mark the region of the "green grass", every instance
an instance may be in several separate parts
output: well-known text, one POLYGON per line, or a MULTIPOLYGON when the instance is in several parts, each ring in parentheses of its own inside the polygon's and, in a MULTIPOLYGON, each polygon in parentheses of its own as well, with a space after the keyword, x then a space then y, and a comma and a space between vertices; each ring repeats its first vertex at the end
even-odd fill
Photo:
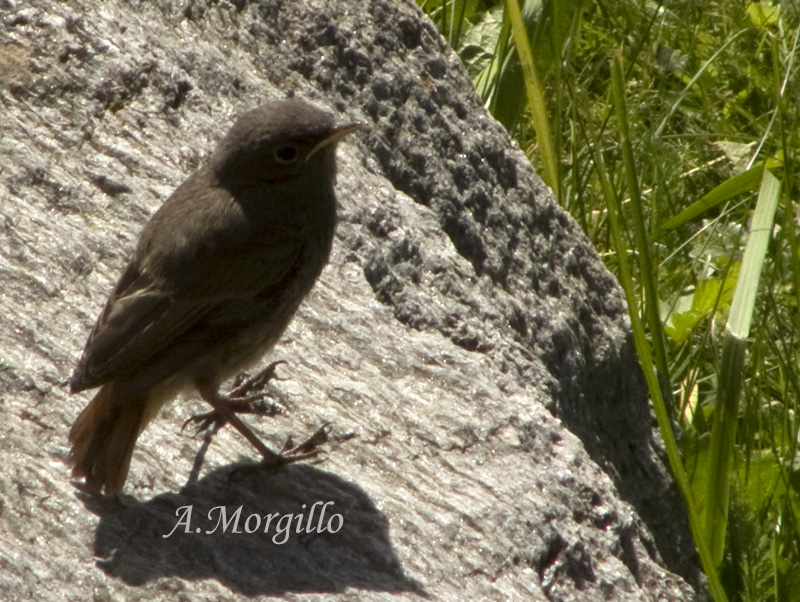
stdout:
POLYGON ((420 2, 465 63, 487 108, 515 135, 564 208, 574 216, 622 284, 629 302, 636 345, 677 482, 686 496, 695 541, 715 600, 779 601, 800 599, 800 473, 798 461, 800 334, 800 249, 795 232, 798 194, 795 173, 800 132, 800 86, 797 55, 800 36, 800 7, 795 3, 689 0, 679 2, 547 0, 429 0, 420 2), (674 441, 669 421, 679 426, 680 440, 674 441), (662 401, 659 382, 672 394, 662 401))

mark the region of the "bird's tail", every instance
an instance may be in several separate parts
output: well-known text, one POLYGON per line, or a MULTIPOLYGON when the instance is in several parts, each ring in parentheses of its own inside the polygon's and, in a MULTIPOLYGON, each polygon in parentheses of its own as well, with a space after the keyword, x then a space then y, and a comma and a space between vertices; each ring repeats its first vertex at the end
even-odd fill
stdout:
POLYGON ((67 462, 73 466, 73 477, 84 477, 88 489, 112 494, 121 491, 127 477, 134 447, 139 434, 143 426, 143 419, 148 399, 115 399, 115 383, 108 383, 101 388, 89 404, 78 416, 69 434, 69 440, 72 445, 67 462))

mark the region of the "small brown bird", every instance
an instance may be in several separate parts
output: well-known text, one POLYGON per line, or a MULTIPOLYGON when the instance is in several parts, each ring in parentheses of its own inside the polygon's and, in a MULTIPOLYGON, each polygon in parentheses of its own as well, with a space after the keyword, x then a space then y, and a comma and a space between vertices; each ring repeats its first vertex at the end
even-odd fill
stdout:
POLYGON ((284 462, 283 457, 268 449, 234 413, 234 403, 218 391, 223 381, 254 362, 275 345, 329 258, 335 226, 335 151, 337 143, 360 125, 335 126, 330 114, 296 98, 271 102, 244 115, 218 144, 209 163, 181 184, 144 227, 133 256, 99 317, 71 379, 71 393, 103 386, 76 420, 68 436, 72 446, 69 459, 75 477, 85 477, 88 489, 116 493, 124 486, 137 437, 166 401, 188 386, 194 386, 220 419, 232 423, 262 454, 267 462, 284 462))

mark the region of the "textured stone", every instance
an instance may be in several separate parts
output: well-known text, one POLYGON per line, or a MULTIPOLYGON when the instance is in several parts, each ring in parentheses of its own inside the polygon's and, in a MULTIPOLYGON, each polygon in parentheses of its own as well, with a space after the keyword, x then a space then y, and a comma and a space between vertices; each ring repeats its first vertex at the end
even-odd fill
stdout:
POLYGON ((0 590, 7 599, 74 600, 227 599, 281 595, 291 599, 403 599, 426 595, 435 600, 679 600, 704 599, 681 502, 670 480, 630 342, 625 304, 617 285, 574 222, 560 210, 523 155, 475 97, 465 71, 435 30, 412 3, 391 1, 73 2, 0 0, 0 400, 4 426, 0 438, 0 590), (141 226, 171 191, 202 162, 239 113, 292 92, 366 125, 340 148, 340 223, 331 263, 273 355, 288 361, 269 388, 284 411, 272 418, 246 418, 273 446, 304 437, 329 421, 332 437, 326 462, 267 471, 255 468, 249 445, 228 428, 214 438, 198 478, 186 483, 203 441, 179 430, 184 420, 204 407, 190 396, 171 404, 141 437, 123 497, 92 500, 69 483, 67 431, 88 398, 67 395, 66 382, 101 305, 125 263, 141 226), (215 533, 205 514, 221 505, 231 514, 242 505, 240 531, 249 515, 306 513, 316 501, 332 501, 344 524, 338 533, 293 533, 280 545, 265 533, 215 533), (187 504, 201 533, 170 532, 187 504))

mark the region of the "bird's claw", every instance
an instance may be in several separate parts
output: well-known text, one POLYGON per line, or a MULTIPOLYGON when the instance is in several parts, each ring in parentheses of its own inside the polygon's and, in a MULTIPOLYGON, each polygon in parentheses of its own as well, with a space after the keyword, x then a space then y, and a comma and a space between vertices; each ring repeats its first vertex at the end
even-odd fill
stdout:
POLYGON ((329 441, 327 428, 330 423, 326 422, 310 437, 301 444, 294 446, 291 437, 289 438, 279 454, 275 457, 265 457, 262 461, 262 465, 269 466, 279 466, 318 457, 318 456, 325 451, 319 448, 329 441))
MULTIPOLYGON (((283 360, 278 360, 270 364, 254 376, 236 384, 229 394, 223 397, 229 408, 236 414, 255 414, 265 416, 274 416, 279 413, 279 408, 273 404, 255 405, 255 402, 262 401, 268 394, 262 391, 251 395, 249 393, 254 390, 262 390, 270 380, 278 379, 275 373, 277 365, 287 363, 283 360)), ((191 416, 182 425, 181 431, 185 430, 190 424, 196 424, 196 433, 211 431, 218 432, 228 421, 215 410, 208 412, 191 416)))

